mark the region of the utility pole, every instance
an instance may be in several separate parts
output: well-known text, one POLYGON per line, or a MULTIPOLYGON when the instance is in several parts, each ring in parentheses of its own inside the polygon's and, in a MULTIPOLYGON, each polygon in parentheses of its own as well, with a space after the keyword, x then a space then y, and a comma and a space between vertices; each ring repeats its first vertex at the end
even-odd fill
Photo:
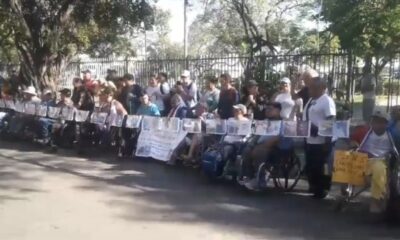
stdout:
POLYGON ((184 56, 186 60, 188 53, 188 46, 187 42, 188 38, 187 27, 187 13, 189 2, 189 0, 184 0, 184 56))

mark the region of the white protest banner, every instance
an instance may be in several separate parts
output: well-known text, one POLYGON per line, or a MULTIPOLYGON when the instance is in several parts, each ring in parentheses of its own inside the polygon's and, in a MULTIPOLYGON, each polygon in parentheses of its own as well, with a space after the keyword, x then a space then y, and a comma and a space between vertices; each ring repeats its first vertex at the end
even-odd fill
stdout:
POLYGON ((227 132, 226 120, 216 119, 207 119, 206 122, 206 133, 208 134, 225 135, 227 132))
POLYGON ((347 121, 338 121, 334 122, 333 127, 333 136, 337 138, 349 138, 350 136, 350 120, 345 120, 347 121))
POLYGON ((122 127, 124 118, 126 116, 122 115, 116 115, 111 119, 110 120, 110 125, 114 127, 122 127))
POLYGON ((305 138, 310 136, 311 124, 309 121, 283 121, 282 128, 283 126, 283 136, 293 138, 299 138, 297 137, 305 138))
POLYGON ((62 120, 69 121, 73 121, 74 117, 74 108, 70 107, 63 107, 61 110, 60 117, 62 120))
POLYGON ((57 107, 49 107, 48 110, 48 116, 51 118, 55 119, 59 119, 60 115, 61 109, 57 107))
POLYGON ((142 116, 138 115, 128 115, 126 121, 125 127, 128 128, 135 129, 133 128, 138 128, 140 127, 141 119, 142 121, 142 116))
POLYGON ((25 104, 23 102, 17 101, 15 103, 15 108, 14 108, 16 112, 23 113, 25 110, 25 104))
POLYGON ((15 104, 13 100, 5 100, 5 107, 8 109, 15 110, 15 104))
POLYGON ((254 133, 255 135, 266 136, 276 136, 280 135, 281 129, 282 121, 278 120, 274 121, 264 120, 262 121, 254 121, 255 128, 254 129, 254 133))
POLYGON ((105 123, 107 119, 108 113, 102 112, 93 112, 91 116, 90 122, 96 124, 105 124, 105 123))
POLYGON ((87 120, 90 113, 89 111, 79 110, 75 109, 75 121, 78 122, 85 122, 87 120))
POLYGON ((235 135, 246 136, 251 134, 252 122, 253 121, 241 121, 233 119, 229 119, 226 124, 227 124, 227 134, 230 135, 235 135))
POLYGON ((47 117, 47 115, 48 107, 44 105, 40 105, 36 108, 36 112, 35 115, 42 117, 47 117))
POLYGON ((186 132, 182 131, 178 132, 160 131, 141 131, 139 136, 135 155, 139 157, 150 157, 162 161, 169 161, 174 151, 183 140, 186 136, 186 132))
POLYGON ((324 120, 319 123, 318 130, 318 135, 321 136, 328 137, 332 137, 333 135, 333 129, 334 121, 332 120, 324 120))
POLYGON ((186 118, 182 120, 182 130, 187 132, 190 133, 201 133, 202 127, 202 123, 201 119, 192 119, 186 118))
POLYGON ((37 105, 33 103, 26 103, 25 106, 25 113, 31 115, 35 115, 36 111, 37 105))
POLYGON ((4 101, 2 100, 4 99, 0 99, 0 108, 5 108, 6 106, 4 101))

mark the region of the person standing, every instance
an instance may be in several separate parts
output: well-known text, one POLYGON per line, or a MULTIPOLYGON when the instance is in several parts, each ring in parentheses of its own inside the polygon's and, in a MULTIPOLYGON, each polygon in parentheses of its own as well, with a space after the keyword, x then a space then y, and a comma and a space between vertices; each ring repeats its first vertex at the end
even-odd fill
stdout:
POLYGON ((313 79, 319 77, 319 75, 317 71, 307 66, 303 73, 301 73, 299 80, 303 82, 304 86, 301 89, 301 90, 296 93, 294 92, 294 88, 291 89, 293 98, 294 100, 301 99, 302 99, 303 107, 303 109, 310 99, 309 86, 313 79))
POLYGON ((310 99, 306 105, 303 114, 303 121, 311 121, 311 136, 306 139, 306 147, 305 151, 306 159, 306 172, 308 179, 310 190, 315 198, 320 199, 325 198, 330 188, 331 182, 330 176, 328 176, 328 163, 331 153, 333 145, 332 138, 318 136, 318 127, 321 122, 327 120, 333 120, 336 116, 336 108, 335 103, 332 98, 327 95, 326 91, 327 85, 326 81, 318 77, 311 80, 308 86, 309 89, 310 99))
POLYGON ((217 109, 219 100, 220 91, 216 86, 218 82, 218 79, 214 77, 210 77, 207 81, 207 87, 206 91, 202 97, 201 97, 199 102, 202 104, 206 104, 209 112, 213 112, 217 109))
POLYGON ((193 108, 197 103, 199 99, 198 89, 196 84, 191 78, 190 73, 188 70, 184 70, 182 74, 181 75, 182 86, 178 86, 177 90, 186 104, 189 108, 193 108))
POLYGON ((265 109, 264 99, 262 99, 259 93, 259 89, 258 84, 255 80, 250 80, 244 89, 244 95, 241 101, 241 103, 245 105, 247 108, 248 114, 252 119, 257 120, 263 120, 264 118, 264 107, 265 109))
POLYGON ((164 115, 168 113, 171 109, 171 99, 172 95, 171 94, 171 88, 168 82, 168 77, 167 73, 163 72, 162 72, 158 74, 157 79, 160 85, 160 90, 161 94, 160 97, 161 97, 164 104, 164 115))
POLYGON ((281 115, 282 119, 287 120, 294 120, 295 118, 294 110, 295 104, 294 100, 292 99, 291 90, 291 82, 289 78, 285 77, 280 80, 280 93, 274 98, 273 102, 277 102, 281 104, 282 109, 281 111, 281 115))
POLYGON ((146 87, 146 92, 147 94, 150 98, 151 102, 155 104, 159 110, 161 115, 161 116, 165 116, 165 109, 164 105, 163 96, 161 92, 161 84, 160 84, 156 75, 151 75, 147 89, 146 87))
POLYGON ((122 104, 129 114, 136 114, 137 111, 140 105, 140 97, 142 93, 142 89, 140 85, 139 85, 135 82, 135 78, 131 73, 130 75, 129 73, 124 75, 123 80, 125 83, 125 85, 122 90, 119 98, 122 104))
POLYGON ((221 74, 220 79, 221 86, 222 88, 220 94, 217 112, 221 119, 228 119, 234 117, 233 106, 237 104, 239 101, 239 94, 237 90, 232 86, 232 79, 230 75, 226 73, 225 74, 221 74))

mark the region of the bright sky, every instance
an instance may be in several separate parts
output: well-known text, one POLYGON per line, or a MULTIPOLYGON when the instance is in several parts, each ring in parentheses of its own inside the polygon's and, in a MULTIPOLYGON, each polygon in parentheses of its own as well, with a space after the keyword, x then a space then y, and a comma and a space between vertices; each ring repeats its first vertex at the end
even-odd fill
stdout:
MULTIPOLYGON (((162 9, 171 11, 170 29, 171 27, 170 39, 175 42, 183 42, 184 34, 184 26, 183 22, 184 18, 184 0, 158 0, 156 5, 162 9)), ((200 3, 199 5, 199 0, 189 0, 189 3, 194 6, 189 8, 188 15, 187 13, 188 19, 188 28, 196 16, 201 13, 202 7, 200 3)))

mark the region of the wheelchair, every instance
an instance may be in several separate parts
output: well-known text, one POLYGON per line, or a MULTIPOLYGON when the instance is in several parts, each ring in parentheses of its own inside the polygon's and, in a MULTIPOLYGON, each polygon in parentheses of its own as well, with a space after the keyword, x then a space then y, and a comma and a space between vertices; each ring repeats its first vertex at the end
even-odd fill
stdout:
MULTIPOLYGON (((387 167, 387 183, 386 187, 387 191, 386 206, 384 213, 386 220, 391 221, 400 221, 400 160, 399 156, 395 153, 391 153, 385 158, 385 162, 387 167)), ((341 184, 340 195, 336 200, 334 209, 338 212, 343 211, 348 204, 353 201, 363 193, 370 188, 370 184, 365 184, 367 185, 359 187, 349 184, 341 184)))

